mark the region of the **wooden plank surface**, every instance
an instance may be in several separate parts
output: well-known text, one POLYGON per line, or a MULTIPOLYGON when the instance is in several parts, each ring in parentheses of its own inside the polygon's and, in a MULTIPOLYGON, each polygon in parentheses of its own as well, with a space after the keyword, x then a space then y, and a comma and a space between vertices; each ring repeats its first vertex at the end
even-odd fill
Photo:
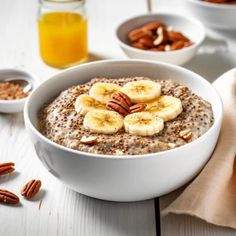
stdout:
MULTIPOLYGON (((50 175, 37 158, 24 127, 23 114, 11 115, 0 114, 0 162, 12 161, 16 163, 16 170, 14 174, 0 177, 0 188, 6 188, 19 195, 20 190, 24 183, 32 178, 38 178, 42 180, 42 191, 34 201, 21 200, 21 204, 17 207, 0 204, 0 235, 15 236, 55 236, 53 235, 100 236, 108 235, 117 236, 155 235, 155 212, 153 200, 136 203, 116 203, 101 201, 87 197, 70 190, 50 175)), ((36 0, 2 0, 0 8, 0 68, 12 67, 24 69, 37 75, 42 81, 58 71, 43 64, 38 53, 37 28, 36 22, 38 5, 36 0)), ((121 51, 115 42, 113 33, 115 25, 121 20, 132 15, 145 12, 145 0, 136 1, 137 7, 133 8, 133 3, 123 0, 115 1, 105 0, 91 0, 87 2, 89 19, 89 43, 92 59, 109 58, 120 58, 124 57, 121 51)))
MULTIPOLYGON (((165 217, 161 217, 161 235, 164 236, 234 236, 236 235, 236 231, 232 229, 228 228, 220 227, 210 224, 209 224, 202 220, 198 219, 194 217, 183 215, 175 215, 171 214, 165 217)), ((160 198, 160 210, 164 209, 166 207, 182 192, 183 188, 160 198)))

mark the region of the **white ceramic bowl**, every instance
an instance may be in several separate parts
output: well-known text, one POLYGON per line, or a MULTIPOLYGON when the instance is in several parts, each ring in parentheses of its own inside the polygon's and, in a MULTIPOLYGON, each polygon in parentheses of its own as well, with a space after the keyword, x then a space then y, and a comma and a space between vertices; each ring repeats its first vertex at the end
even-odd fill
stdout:
POLYGON ((202 24, 196 20, 189 17, 187 17, 170 13, 159 13, 157 14, 148 14, 135 17, 127 20, 119 25, 116 30, 116 36, 118 43, 123 51, 128 57, 138 59, 146 59, 159 61, 166 62, 178 65, 184 64, 192 58, 196 53, 199 47, 203 41, 205 37, 205 30, 202 24), (127 36, 130 31, 137 28, 142 26, 147 23, 151 22, 154 21, 159 21, 163 22, 169 26, 171 26, 177 31, 181 32, 191 39, 195 43, 189 47, 174 51, 165 52, 151 51, 143 50, 132 47, 129 42, 127 36))
POLYGON ((236 22, 235 24, 236 16, 236 5, 217 4, 213 3, 204 2, 200 0, 187 0, 185 1, 188 11, 191 13, 201 21, 205 25, 209 27, 220 29, 229 30, 235 30, 236 28, 236 22))
MULTIPOLYGON (((38 79, 33 75, 21 70, 17 69, 1 69, 0 72, 0 81, 2 81, 6 79, 7 78, 22 78, 31 83, 32 85, 32 90, 35 89, 38 79)), ((15 113, 23 111, 24 105, 27 98, 22 98, 24 99, 10 100, 0 100, 0 112, 3 113, 15 113)))
POLYGON ((222 117, 222 105, 220 97, 210 83, 198 75, 183 68, 163 63, 153 62, 141 60, 107 60, 85 64, 66 70, 52 77, 40 85, 30 96, 26 104, 24 112, 25 124, 35 148, 37 155, 45 167, 57 178, 76 191, 86 195, 100 199, 115 201, 135 201, 153 198, 167 193, 181 186, 191 180, 202 168, 209 158, 215 146, 219 134, 222 117), (52 142, 41 134, 38 130, 38 113, 40 108, 47 102, 56 96, 62 91, 73 85, 84 83, 97 76, 114 77, 139 76, 146 76, 157 79, 173 79, 187 85, 194 92, 212 103, 215 119, 213 126, 202 136, 197 140, 178 148, 162 152, 144 155, 132 156, 112 156, 92 154, 87 153, 70 149, 52 142))

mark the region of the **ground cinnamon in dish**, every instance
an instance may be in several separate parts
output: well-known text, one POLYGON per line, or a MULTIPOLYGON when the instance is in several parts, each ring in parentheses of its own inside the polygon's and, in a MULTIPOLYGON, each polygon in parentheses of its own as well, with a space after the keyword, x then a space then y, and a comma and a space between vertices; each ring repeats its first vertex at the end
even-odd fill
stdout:
POLYGON ((0 85, 0 99, 3 100, 14 100, 23 98, 28 96, 28 93, 26 93, 23 91, 23 87, 17 84, 9 82, 1 82, 0 85))

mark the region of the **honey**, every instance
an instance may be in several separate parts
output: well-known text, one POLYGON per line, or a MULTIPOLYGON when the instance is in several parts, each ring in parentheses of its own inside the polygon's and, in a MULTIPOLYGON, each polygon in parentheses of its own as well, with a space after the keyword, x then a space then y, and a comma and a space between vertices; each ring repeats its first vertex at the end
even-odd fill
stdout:
POLYGON ((87 60, 88 55, 87 42, 87 18, 77 13, 67 12, 52 12, 42 14, 38 21, 39 35, 39 39, 40 53, 42 58, 45 63, 51 66, 59 68, 65 68, 77 64, 81 63, 87 60))

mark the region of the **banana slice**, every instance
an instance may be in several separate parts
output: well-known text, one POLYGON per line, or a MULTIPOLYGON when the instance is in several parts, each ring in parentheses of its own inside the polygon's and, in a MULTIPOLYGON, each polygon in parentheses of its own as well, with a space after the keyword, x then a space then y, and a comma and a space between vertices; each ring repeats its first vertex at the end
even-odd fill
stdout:
POLYGON ((126 116, 124 120, 124 125, 126 132, 127 132, 133 135, 147 136, 156 134, 160 132, 164 127, 164 121, 156 115, 149 112, 138 112, 126 116))
POLYGON ((111 96, 113 93, 117 93, 120 92, 121 88, 121 87, 116 84, 112 83, 105 83, 97 82, 99 83, 95 83, 91 88, 89 92, 89 95, 102 103, 106 104, 111 98, 111 96))
POLYGON ((173 119, 177 117, 182 111, 183 110, 181 100, 175 97, 171 96, 164 95, 148 103, 146 103, 147 107, 146 105, 145 111, 154 113, 165 121, 168 121, 173 119))
POLYGON ((75 108, 76 112, 77 112, 83 115, 86 115, 89 111, 94 110, 106 110, 106 109, 105 105, 98 101, 93 98, 87 94, 83 94, 79 96, 78 96, 75 103, 75 108))
POLYGON ((133 103, 141 103, 145 102, 150 101, 160 96, 161 92, 161 86, 159 83, 151 81, 152 80, 138 80, 140 81, 135 81, 126 83, 122 89, 121 91, 128 95, 133 103))
POLYGON ((118 113, 114 111, 105 111, 99 110, 101 111, 95 110, 91 111, 90 111, 85 115, 83 123, 84 127, 95 133, 106 134, 113 134, 115 133, 123 127, 123 117, 118 113))

